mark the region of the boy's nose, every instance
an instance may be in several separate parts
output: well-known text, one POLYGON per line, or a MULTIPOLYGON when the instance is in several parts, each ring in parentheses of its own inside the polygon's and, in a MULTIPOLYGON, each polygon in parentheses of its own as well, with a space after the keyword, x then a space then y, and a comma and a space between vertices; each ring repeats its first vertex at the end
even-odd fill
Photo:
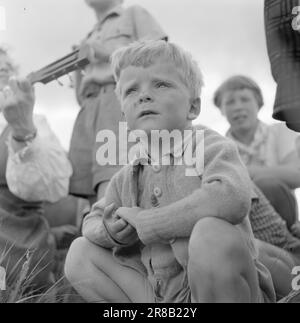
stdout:
POLYGON ((235 112, 239 112, 244 110, 243 104, 241 102, 237 102, 233 105, 233 109, 235 112))
POLYGON ((152 95, 146 94, 144 93, 143 95, 142 93, 139 99, 139 103, 148 103, 153 101, 152 97, 150 96, 152 95))

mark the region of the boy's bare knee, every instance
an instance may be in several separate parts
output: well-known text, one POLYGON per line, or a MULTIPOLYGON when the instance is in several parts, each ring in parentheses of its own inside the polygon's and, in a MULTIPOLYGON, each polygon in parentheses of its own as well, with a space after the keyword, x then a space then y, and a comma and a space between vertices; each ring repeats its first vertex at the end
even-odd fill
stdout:
POLYGON ((194 264, 205 265, 222 264, 222 266, 230 265, 234 267, 240 258, 240 255, 246 252, 246 246, 238 229, 229 223, 223 220, 215 218, 206 218, 199 221, 196 225, 192 233, 189 246, 189 258, 194 264))
POLYGON ((68 252, 65 263, 65 267, 64 269, 66 278, 71 282, 75 280, 78 280, 82 274, 83 269, 82 266, 87 264, 90 244, 86 238, 80 237, 73 242, 68 252))
POLYGON ((206 299, 213 301, 223 301, 227 296, 226 288, 231 300, 237 300, 240 293, 243 300, 249 300, 251 293, 256 295, 257 289, 257 282, 254 273, 254 264, 247 246, 238 228, 225 221, 215 218, 207 218, 198 222, 193 231, 190 242, 189 251, 188 276, 193 296, 197 300, 206 299))

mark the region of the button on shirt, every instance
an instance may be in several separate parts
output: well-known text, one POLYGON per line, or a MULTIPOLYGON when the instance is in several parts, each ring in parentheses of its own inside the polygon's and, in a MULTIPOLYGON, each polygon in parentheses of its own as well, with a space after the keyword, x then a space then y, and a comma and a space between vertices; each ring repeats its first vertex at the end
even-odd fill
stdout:
MULTIPOLYGON (((36 138, 24 148, 15 153, 10 142, 13 140, 10 136, 7 143, 8 147, 8 157, 6 173, 6 178, 9 189, 14 195, 26 201, 42 201, 55 202, 68 195, 69 183, 69 179, 72 173, 72 167, 67 157, 66 153, 61 146, 57 138, 49 126, 45 118, 41 116, 34 116, 34 123, 38 130, 38 134, 36 138)), ((0 113, 0 136, 8 125, 2 113, 0 113)))

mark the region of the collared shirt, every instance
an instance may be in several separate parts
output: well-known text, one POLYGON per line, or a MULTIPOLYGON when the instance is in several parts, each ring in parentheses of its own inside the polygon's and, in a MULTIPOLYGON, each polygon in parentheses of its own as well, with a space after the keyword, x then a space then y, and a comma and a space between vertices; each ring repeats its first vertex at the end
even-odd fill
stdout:
POLYGON ((161 145, 155 145, 155 147, 150 148, 148 142, 142 139, 134 146, 133 145, 131 152, 132 156, 129 156, 130 160, 129 161, 132 166, 143 165, 149 165, 149 164, 158 166, 179 165, 187 165, 186 176, 201 176, 204 170, 204 130, 202 129, 191 128, 186 130, 182 133, 178 131, 177 135, 170 136, 171 140, 161 140, 161 145), (196 145, 196 151, 193 150, 196 145), (161 149, 158 148, 161 146, 161 149))
MULTIPOLYGON (((38 131, 38 136, 24 148, 17 152, 14 151, 11 144, 12 139, 10 136, 7 142, 8 148, 8 158, 6 172, 6 178, 9 189, 16 196, 26 201, 42 201, 55 202, 68 195, 69 183, 69 179, 72 173, 72 167, 67 157, 66 153, 61 146, 57 138, 51 129, 44 117, 35 115, 33 120, 38 131)), ((8 125, 2 114, 0 112, 0 136, 8 125)))
MULTIPOLYGON (((167 38, 167 36, 153 17, 144 9, 139 6, 132 6, 126 9, 119 5, 109 11, 95 27, 88 37, 88 39, 96 41, 97 45, 104 48, 106 52, 110 55, 117 49, 126 46, 135 41, 151 39, 155 40, 167 38)), ((108 56, 107 59, 88 65, 85 70, 79 89, 79 97, 83 96, 88 86, 92 86, 94 82, 101 85, 115 83, 110 63, 108 56)))
POLYGON ((227 136, 235 142, 238 148, 241 157, 246 166, 277 166, 284 165, 289 157, 294 154, 293 159, 297 158, 296 153, 298 149, 300 154, 300 150, 297 146, 299 139, 299 134, 288 129, 283 123, 271 125, 267 125, 261 122, 260 122, 253 141, 250 145, 246 145, 237 140, 229 129, 227 136))

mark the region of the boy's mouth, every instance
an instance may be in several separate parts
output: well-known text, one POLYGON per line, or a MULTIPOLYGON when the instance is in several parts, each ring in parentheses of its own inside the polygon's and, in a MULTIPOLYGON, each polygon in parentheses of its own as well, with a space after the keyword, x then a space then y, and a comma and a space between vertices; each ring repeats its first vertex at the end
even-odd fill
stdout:
POLYGON ((142 111, 138 116, 138 118, 143 118, 141 117, 149 116, 158 115, 158 113, 152 110, 144 110, 146 111, 142 111))
POLYGON ((245 120, 246 120, 247 116, 245 115, 241 115, 243 114, 234 116, 233 121, 237 122, 241 122, 245 120))

